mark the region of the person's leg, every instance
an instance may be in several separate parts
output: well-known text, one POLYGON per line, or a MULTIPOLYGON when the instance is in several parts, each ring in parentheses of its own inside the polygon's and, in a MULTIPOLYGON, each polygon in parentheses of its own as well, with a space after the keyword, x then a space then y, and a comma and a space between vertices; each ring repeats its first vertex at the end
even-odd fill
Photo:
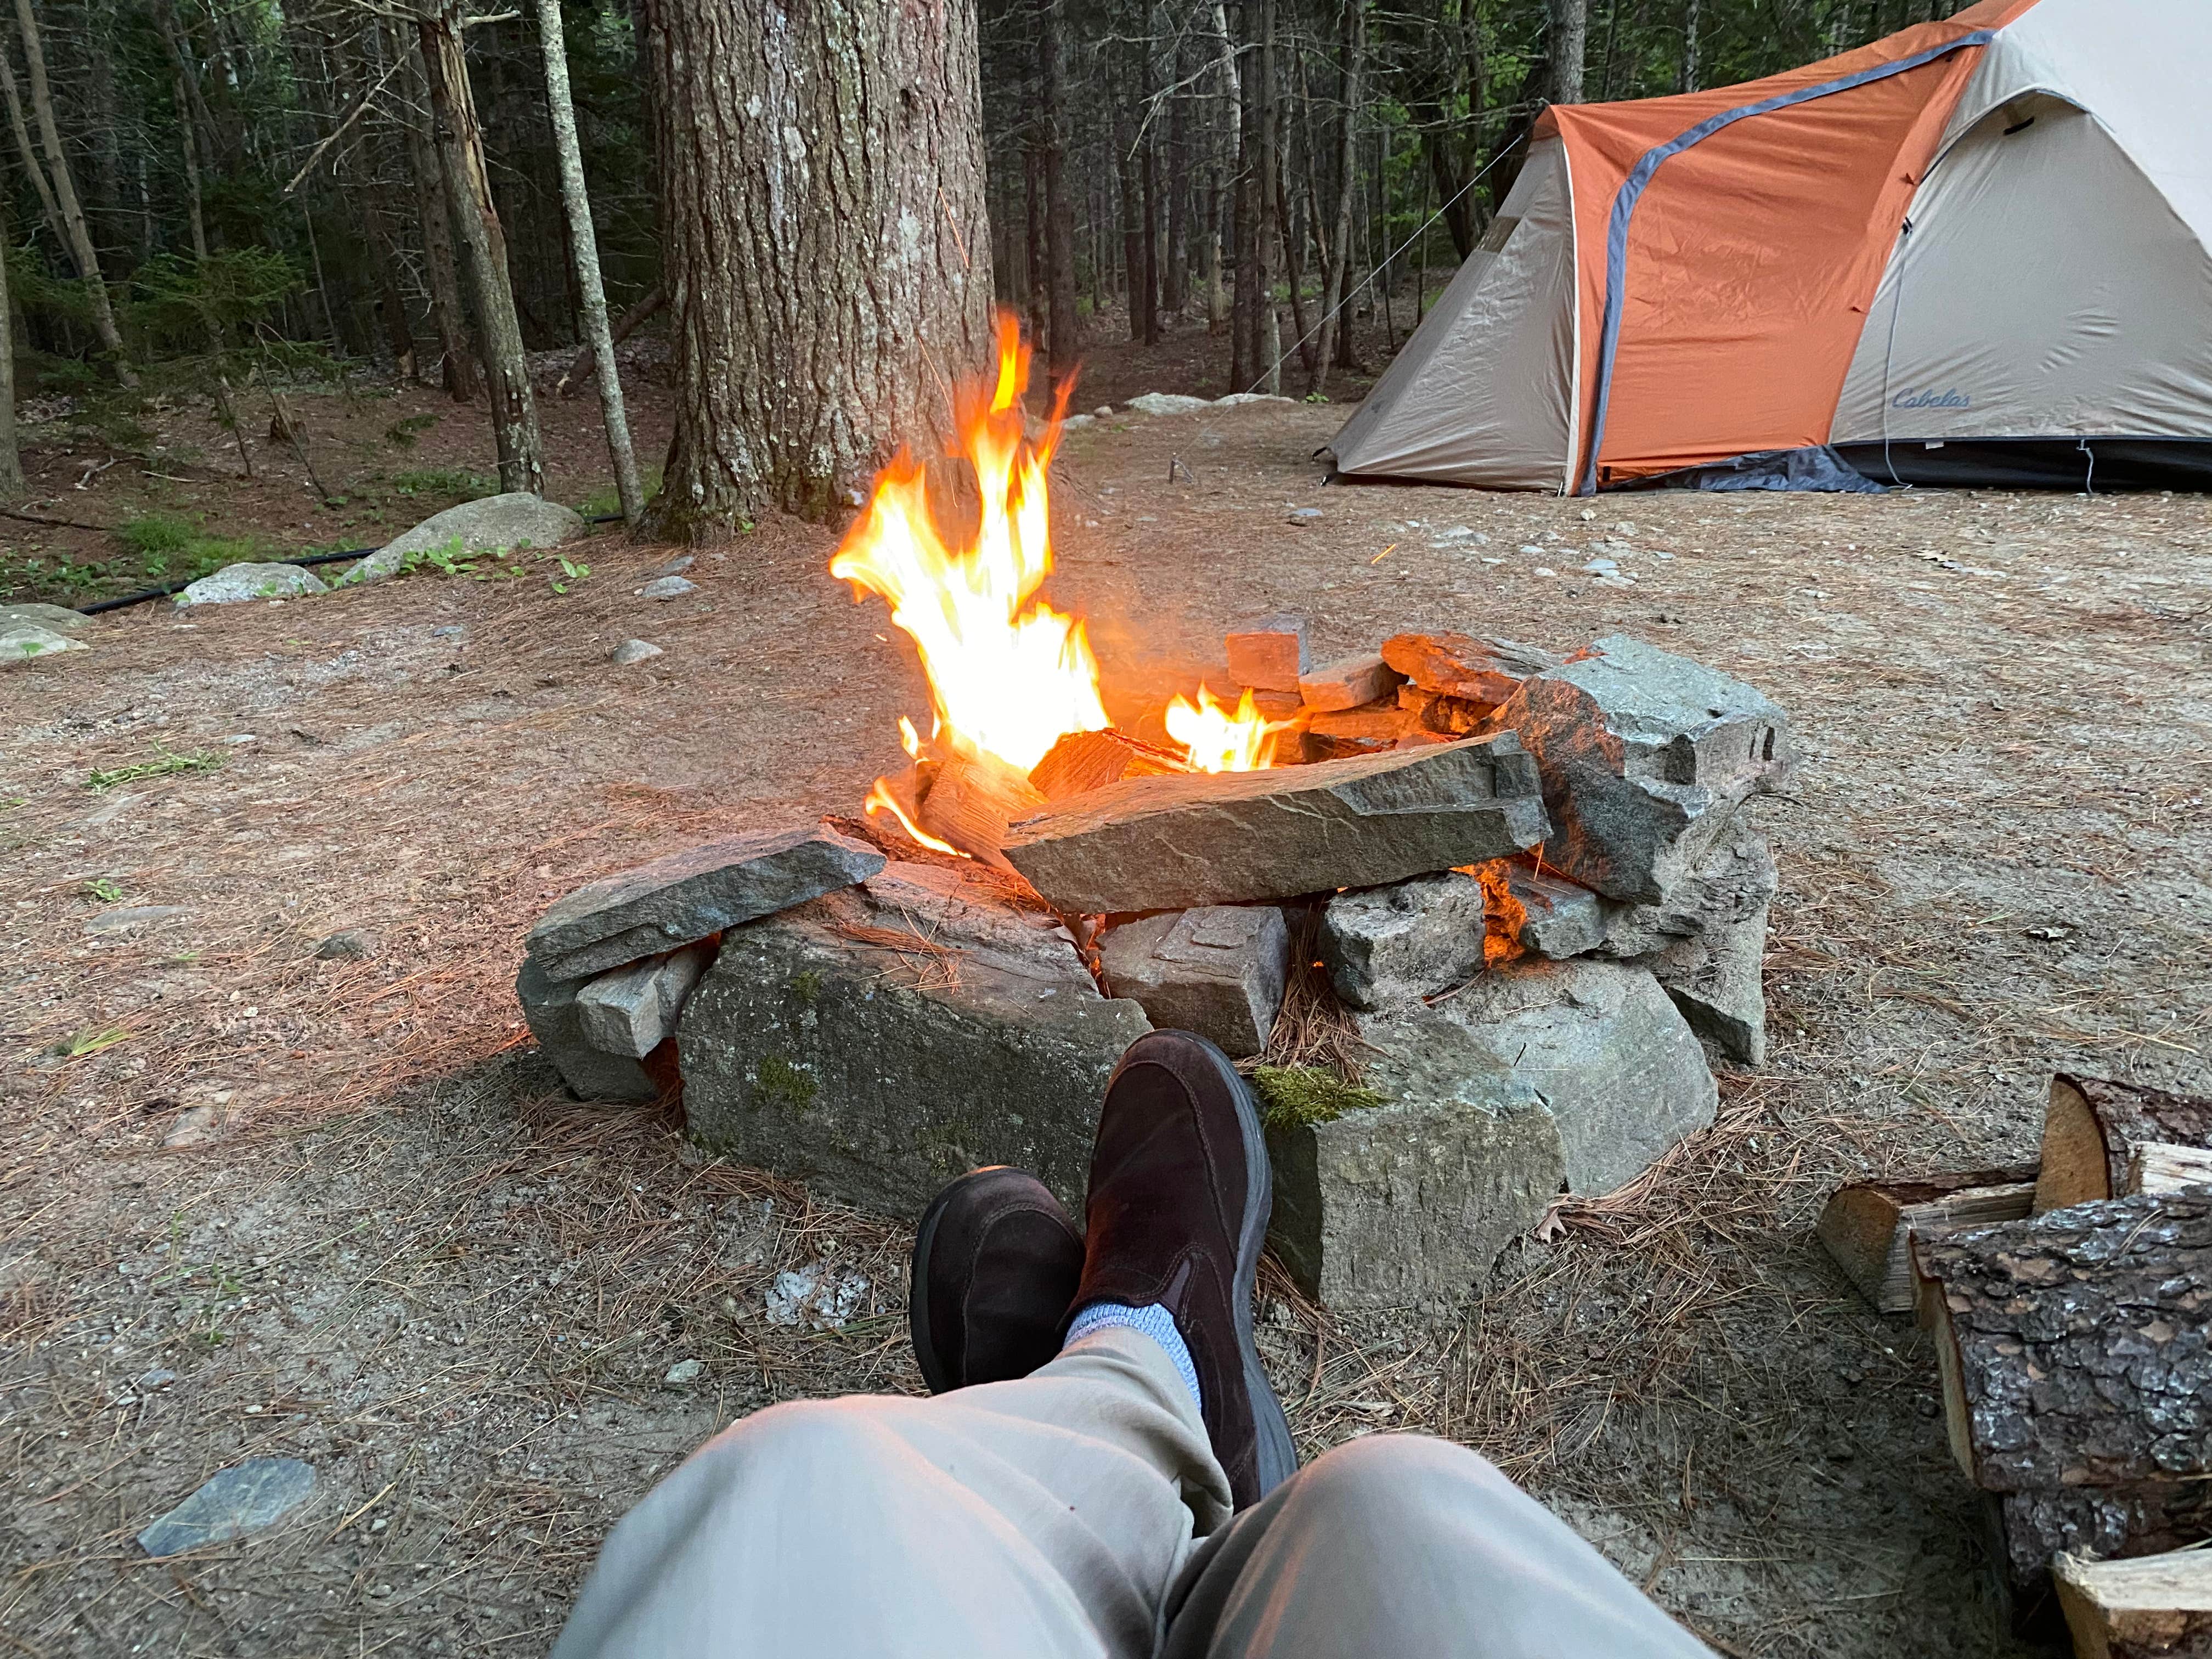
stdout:
POLYGON ((1231 1493, 1194 1401, 1164 1349, 1138 1331, 1108 1328, 1083 1338, 1029 1378, 960 1389, 932 1399, 861 1397, 775 1406, 732 1426, 661 1482, 611 1534, 555 1652, 556 1659, 714 1659, 728 1656, 1061 1659, 1150 1659, 1163 1595, 1194 1536, 1226 1520, 1231 1493))
POLYGON ((1397 1434, 1362 1438, 1328 1452, 1197 1548, 1168 1600, 1160 1659, 1712 1659, 1710 1651, 1644 1596, 1589 1544, 1471 1450, 1439 1440, 1397 1434))

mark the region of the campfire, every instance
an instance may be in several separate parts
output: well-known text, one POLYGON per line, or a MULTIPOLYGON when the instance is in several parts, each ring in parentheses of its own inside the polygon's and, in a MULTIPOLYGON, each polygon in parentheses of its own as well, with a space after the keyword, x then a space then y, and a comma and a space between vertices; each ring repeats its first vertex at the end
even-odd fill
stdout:
POLYGON ((908 765, 873 781, 862 815, 764 826, 578 889, 533 928, 519 992, 535 1036, 576 1092, 601 1099, 680 1095, 690 1134, 707 1146, 877 1210, 916 1213, 945 1180, 978 1163, 1018 1163, 1072 1199, 1080 1192, 1099 1093, 1123 1048, 1146 1028, 1176 1027, 1207 1036, 1249 1073, 1266 1108, 1278 1172, 1275 1249, 1308 1290, 1341 1305, 1421 1299, 1465 1286, 1564 1192, 1607 1193, 1714 1115, 1713 1058, 1758 1064, 1764 1045, 1760 965, 1776 869, 1747 803, 1790 767, 1786 717, 1750 686, 1631 637, 1605 637, 1563 653, 1447 629, 1402 629, 1362 653, 1316 662, 1307 618, 1283 613, 1231 623, 1178 692, 1117 726, 1085 623, 1045 596, 1054 564, 1048 484, 1066 397, 1034 428, 1024 407, 1030 356, 1012 319, 1000 320, 994 374, 957 392, 952 454, 890 464, 829 567, 866 604, 881 600, 921 660, 930 705, 896 717, 908 765))
POLYGON ((972 532, 950 528, 931 497, 927 469, 903 449, 884 472, 830 564, 830 574, 890 604, 892 622, 914 641, 929 683, 933 704, 927 738, 903 715, 899 732, 913 765, 902 778, 878 778, 864 805, 870 814, 889 812, 921 846, 998 863, 1009 821, 1054 799, 1137 774, 1255 771, 1273 765, 1281 723, 1267 720, 1249 694, 1225 706, 1201 684, 1195 702, 1177 696, 1163 713, 1178 753, 1115 732, 1101 699, 1099 666, 1082 622, 1036 597, 1054 568, 1048 475, 1073 380, 1064 380, 1041 436, 1029 436, 1024 404, 1032 356, 1013 315, 1000 313, 994 379, 960 387, 956 395, 957 458, 971 473, 978 507, 972 532))

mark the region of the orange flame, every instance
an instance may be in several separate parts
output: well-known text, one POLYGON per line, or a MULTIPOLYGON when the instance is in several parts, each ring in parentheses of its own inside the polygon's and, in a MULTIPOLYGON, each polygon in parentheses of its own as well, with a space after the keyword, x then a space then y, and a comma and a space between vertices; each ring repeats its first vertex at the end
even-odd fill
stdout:
MULTIPOLYGON (((922 467, 903 449, 878 477, 868 505, 845 538, 830 565, 830 574, 889 602, 893 622, 915 641, 929 684, 933 708, 930 744, 986 751, 1025 775, 1064 734, 1110 726, 1099 694, 1097 665, 1081 622, 1033 598, 1053 568, 1046 472, 1058 440, 1067 382, 1042 440, 1026 438, 1021 402, 1031 358, 1013 315, 1002 312, 998 323, 998 368, 994 383, 963 385, 955 398, 959 449, 975 472, 981 506, 974 538, 955 546, 931 509, 922 467)), ((901 720, 908 752, 919 756, 924 745, 910 721, 901 720)), ((891 799, 880 784, 870 805, 891 799)))
POLYGON ((1185 746, 1187 763, 1194 769, 1214 773, 1256 771, 1275 765, 1278 736, 1291 722, 1268 722, 1256 708, 1253 692, 1248 688, 1234 708, 1218 702, 1202 684, 1198 689, 1196 703, 1177 695, 1165 708, 1164 721, 1169 736, 1185 746))

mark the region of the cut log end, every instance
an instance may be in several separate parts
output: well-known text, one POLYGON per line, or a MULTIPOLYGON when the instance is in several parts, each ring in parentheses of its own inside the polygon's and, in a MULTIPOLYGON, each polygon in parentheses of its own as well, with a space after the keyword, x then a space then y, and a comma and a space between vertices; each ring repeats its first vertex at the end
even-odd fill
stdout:
POLYGON ((2057 1555, 2051 1566, 2058 1598, 2079 1659, 2180 1659, 2212 1653, 2212 1550, 2198 1548, 2122 1560, 2096 1561, 2064 1553, 2057 1555))
POLYGON ((1012 872, 1002 850, 1010 823, 1034 813, 1047 805, 1047 799, 1021 773, 986 754, 950 754, 919 762, 915 769, 916 823, 930 835, 983 862, 1012 872))

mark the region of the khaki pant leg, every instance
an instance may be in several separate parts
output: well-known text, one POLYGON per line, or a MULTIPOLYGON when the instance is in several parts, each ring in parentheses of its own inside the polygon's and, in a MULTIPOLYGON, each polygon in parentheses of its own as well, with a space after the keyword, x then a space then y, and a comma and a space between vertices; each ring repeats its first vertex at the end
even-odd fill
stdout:
POLYGON ((1029 1378, 922 1399, 872 1396, 777 1405, 732 1425, 665 1479, 611 1534, 555 1650, 556 1659, 1152 1659, 1161 1601, 1194 1535, 1226 1520, 1229 1492, 1192 1401, 1159 1346, 1136 1331, 1109 1329, 1091 1334, 1029 1378))
POLYGON ((1161 1659, 1711 1659, 1711 1653, 1629 1583, 1599 1553, 1471 1450, 1435 1439, 1403 1435, 1365 1437, 1329 1451, 1196 1549, 1169 1599, 1161 1659))

